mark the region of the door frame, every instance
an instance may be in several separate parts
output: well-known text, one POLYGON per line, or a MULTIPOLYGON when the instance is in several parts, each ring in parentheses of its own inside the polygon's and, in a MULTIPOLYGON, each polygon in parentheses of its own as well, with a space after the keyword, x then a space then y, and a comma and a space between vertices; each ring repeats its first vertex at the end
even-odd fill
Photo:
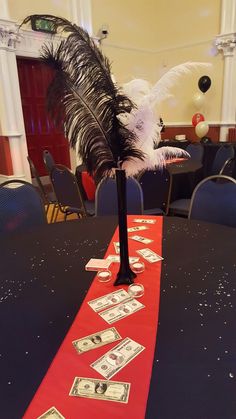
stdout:
MULTIPOLYGON (((56 35, 52 39, 51 35, 36 32, 28 30, 21 30, 19 36, 18 25, 12 21, 0 19, 0 32, 4 33, 4 37, 0 40, 0 57, 2 66, 4 70, 0 74, 0 86, 3 92, 2 105, 3 112, 1 112, 1 131, 0 135, 8 139, 9 145, 8 151, 9 155, 7 157, 12 161, 13 173, 8 173, 0 174, 0 183, 13 178, 17 178, 31 182, 32 180, 29 165, 27 159, 28 152, 20 91, 17 63, 17 57, 39 59, 40 57, 39 51, 44 43, 48 41, 55 43, 55 46, 62 38, 56 35)), ((75 152, 70 149, 70 158, 72 171, 79 163, 79 159, 75 152)))

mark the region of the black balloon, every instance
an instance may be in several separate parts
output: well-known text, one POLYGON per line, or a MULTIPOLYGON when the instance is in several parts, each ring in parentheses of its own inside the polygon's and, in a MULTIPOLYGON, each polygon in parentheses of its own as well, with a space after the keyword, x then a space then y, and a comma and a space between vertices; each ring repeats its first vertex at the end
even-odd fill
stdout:
POLYGON ((205 136, 201 138, 200 142, 204 144, 211 143, 212 143, 212 140, 208 137, 205 136))
POLYGON ((211 84, 211 79, 207 76, 203 76, 199 79, 198 84, 198 86, 200 90, 204 93, 210 88, 211 84))

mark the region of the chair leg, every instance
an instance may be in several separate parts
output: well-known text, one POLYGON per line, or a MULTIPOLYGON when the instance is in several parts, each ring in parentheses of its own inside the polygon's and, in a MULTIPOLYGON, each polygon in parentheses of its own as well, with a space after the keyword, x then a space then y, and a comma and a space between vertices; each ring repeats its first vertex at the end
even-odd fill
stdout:
POLYGON ((51 223, 55 222, 58 214, 58 209, 57 204, 51 204, 53 207, 51 216, 50 220, 50 224, 51 223), (57 209, 56 217, 55 215, 56 207, 57 209))
POLYGON ((55 204, 55 213, 54 222, 58 221, 57 220, 57 219, 59 212, 60 208, 59 208, 58 204, 55 204))

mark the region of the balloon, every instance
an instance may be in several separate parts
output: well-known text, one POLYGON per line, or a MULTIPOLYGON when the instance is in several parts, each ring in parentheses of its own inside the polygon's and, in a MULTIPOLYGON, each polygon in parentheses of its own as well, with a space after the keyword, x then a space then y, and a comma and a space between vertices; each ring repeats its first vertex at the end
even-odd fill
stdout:
POLYGON ((202 92, 204 93, 209 90, 209 89, 211 85, 211 79, 207 76, 203 76, 199 79, 198 84, 198 86, 201 91, 202 92))
POLYGON ((193 115, 192 120, 192 125, 195 127, 198 123, 203 121, 205 120, 204 116, 200 113, 197 113, 193 115))
POLYGON ((212 143, 212 141, 209 137, 205 136, 201 138, 200 142, 204 144, 211 143, 212 143))
POLYGON ((197 137, 201 138, 205 136, 207 135, 205 134, 207 134, 209 130, 209 126, 207 122, 205 121, 201 121, 203 122, 199 122, 196 126, 195 128, 195 132, 197 136, 197 137))
POLYGON ((203 93, 199 92, 197 93, 195 93, 193 97, 193 102, 195 106, 197 109, 201 109, 203 106, 205 102, 205 97, 203 93))

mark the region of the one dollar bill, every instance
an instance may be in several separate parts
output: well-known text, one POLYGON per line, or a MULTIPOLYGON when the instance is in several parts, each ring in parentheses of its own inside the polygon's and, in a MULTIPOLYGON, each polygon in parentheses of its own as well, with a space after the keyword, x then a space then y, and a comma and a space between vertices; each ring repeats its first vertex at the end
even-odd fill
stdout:
POLYGON ((88 302, 89 306, 96 312, 100 311, 104 309, 127 300, 131 298, 127 291, 123 289, 119 289, 119 290, 113 292, 97 298, 88 302))
POLYGON ((128 401, 131 383, 111 381, 109 381, 90 378, 75 377, 72 387, 69 394, 71 396, 96 399, 98 400, 115 401, 113 402, 127 403, 128 401))
POLYGON ((121 339, 121 337, 115 327, 112 327, 95 333, 84 337, 73 341, 72 343, 78 353, 80 354, 107 344, 121 339))
POLYGON ((100 316, 109 324, 111 324, 128 316, 144 308, 145 306, 141 303, 135 299, 131 299, 118 305, 112 308, 107 309, 99 313, 100 316))
POLYGON ((92 369, 93 368, 104 377, 109 380, 112 377, 123 368, 139 354, 146 348, 138 343, 127 337, 123 340, 116 346, 101 357, 93 363, 91 365, 92 369))
POLYGON ((163 257, 162 257, 153 251, 147 248, 143 249, 137 250, 137 253, 143 257, 146 260, 151 263, 154 263, 163 260, 163 257))
POLYGON ((52 407, 44 413, 39 417, 36 419, 65 419, 55 407, 52 407))

